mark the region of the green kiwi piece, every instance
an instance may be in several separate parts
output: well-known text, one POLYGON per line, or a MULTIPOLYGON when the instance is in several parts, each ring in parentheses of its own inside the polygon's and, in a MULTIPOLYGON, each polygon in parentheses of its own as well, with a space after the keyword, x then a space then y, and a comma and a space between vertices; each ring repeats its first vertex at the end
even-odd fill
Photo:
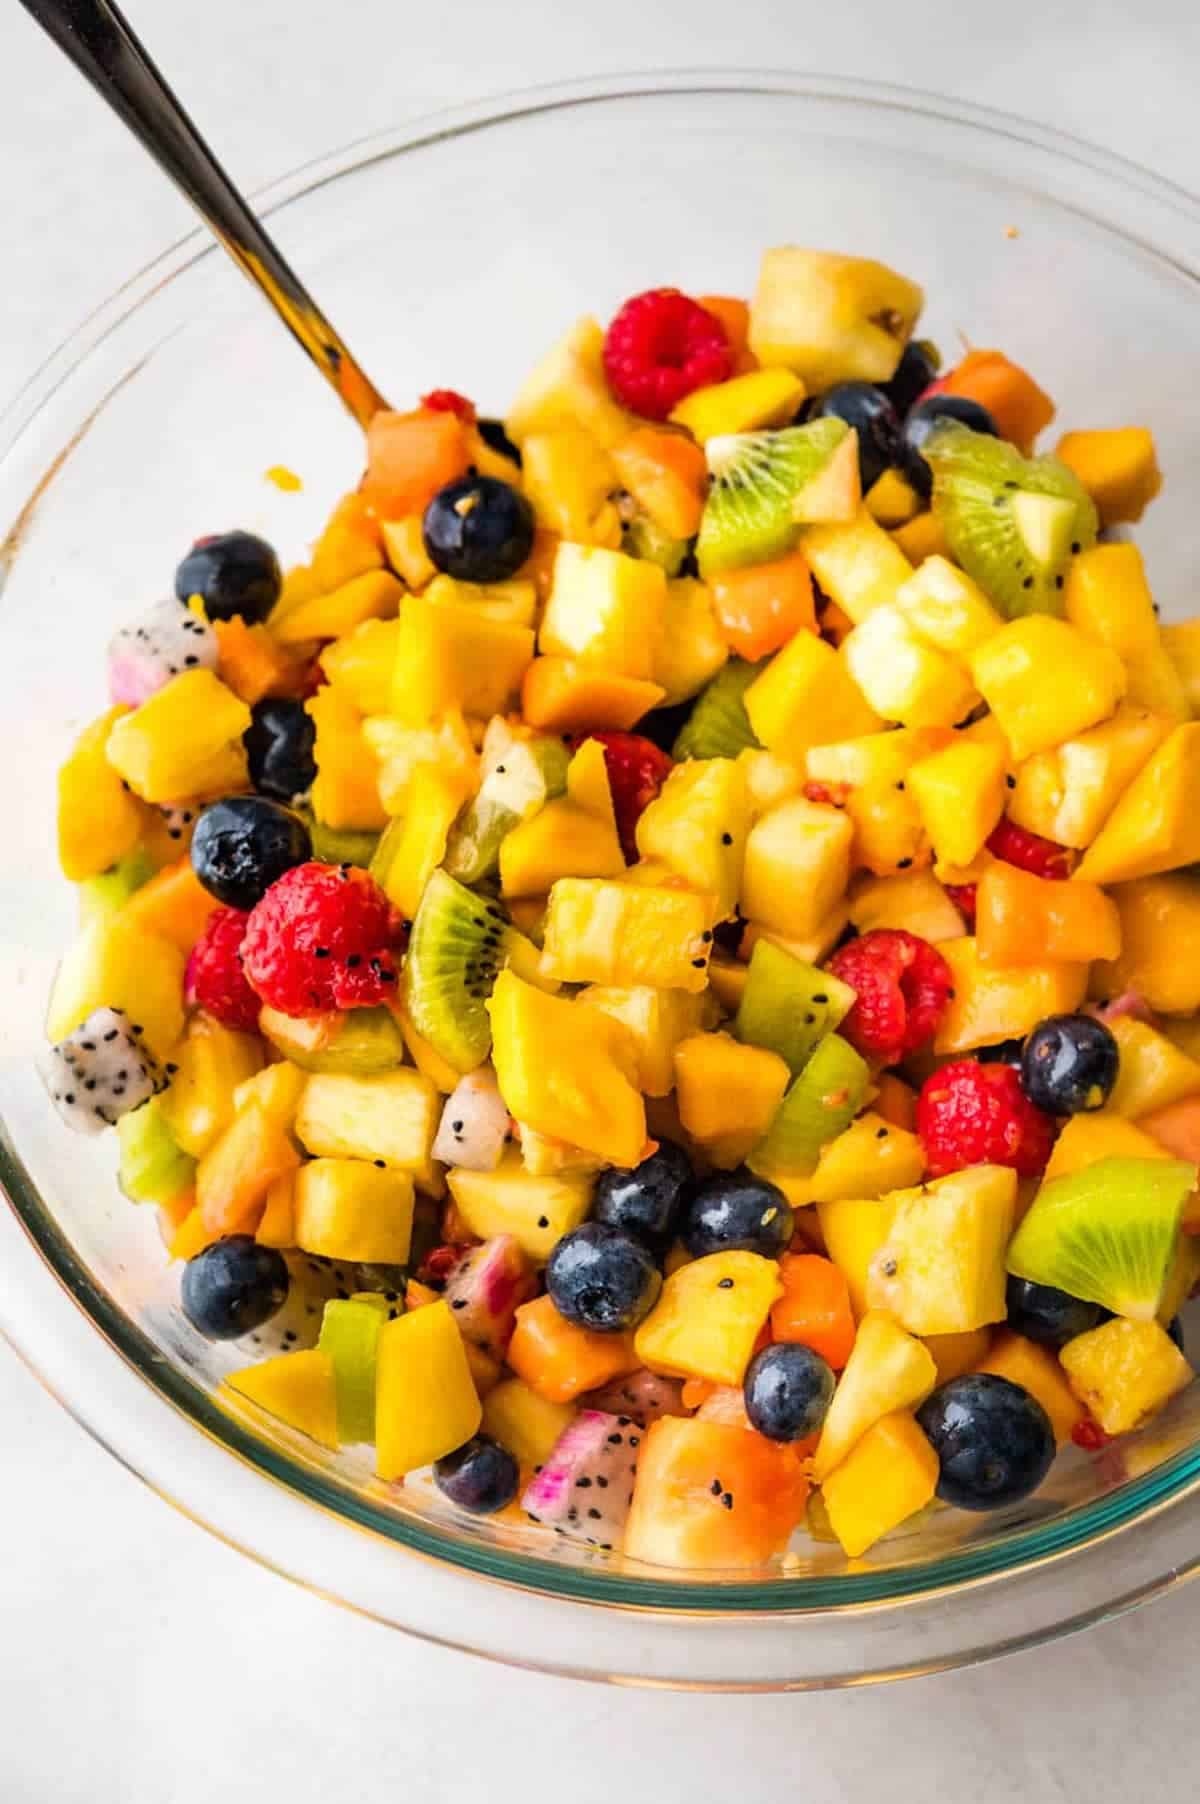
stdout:
POLYGON ((78 885, 81 925, 86 926, 94 921, 108 919, 139 889, 155 874, 155 868, 148 855, 141 847, 136 847, 114 865, 104 872, 83 881, 78 885))
POLYGON ((1014 1235, 1008 1250, 1008 1270, 1017 1277, 1052 1286, 1082 1300, 1097 1303, 1119 1315, 1142 1321, 1154 1320, 1175 1256, 1184 1205, 1196 1182, 1196 1167, 1187 1162, 1167 1159, 1108 1158, 1044 1184, 1014 1235))
POLYGON ((182 1150, 160 1111, 159 1100, 156 1096, 137 1109, 121 1117, 118 1123, 119 1160, 118 1181, 123 1194, 133 1202, 163 1206, 172 1202, 193 1184, 197 1161, 182 1150))
POLYGON ((377 1350, 380 1332, 391 1314, 385 1296, 377 1293, 360 1293, 347 1299, 334 1299, 325 1304, 317 1346, 332 1360, 339 1442, 353 1444, 374 1441, 377 1350))
POLYGON ((427 882, 412 929, 404 971, 407 1006, 415 1029, 456 1070, 466 1074, 485 1062, 491 1045, 491 1027, 486 1005, 496 978, 505 963, 510 926, 498 905, 472 892, 439 868, 427 882))
POLYGON ((837 1034, 830 1033, 821 1041, 787 1091, 769 1129, 747 1160, 750 1167, 761 1175, 807 1176, 816 1168, 823 1146, 846 1130, 863 1105, 870 1083, 870 1069, 854 1048, 837 1034))
POLYGON ((349 864, 365 868, 369 867, 378 845, 380 837, 379 833, 364 830, 334 829, 320 822, 309 809, 298 809, 309 830, 314 861, 332 864, 349 864))
POLYGON ((259 1013, 260 1032, 278 1052, 300 1068, 311 1072, 350 1075, 369 1075, 395 1069, 404 1062, 404 1045, 400 1028, 391 1012, 383 1006, 295 1018, 266 1007, 259 1013))
POLYGON ((761 671, 766 660, 754 664, 731 657, 697 698, 689 717, 675 739, 671 754, 676 761, 720 757, 736 758, 742 750, 760 748, 744 704, 745 692, 761 671))
POLYGON ((628 555, 657 564, 663 569, 668 578, 678 578, 691 549, 691 540, 672 538, 656 525, 649 515, 639 510, 624 526, 621 549, 628 555))
POLYGON ((932 434, 921 450, 933 473, 932 507, 955 559, 1009 619, 1036 612, 1061 616, 1066 573, 1073 555, 1095 543, 1098 529, 1097 511, 1076 475, 1052 455, 1025 459, 1014 447, 997 438, 949 423, 932 434))
POLYGON ((781 430, 765 430, 713 438, 705 448, 712 482, 704 510, 696 549, 700 573, 706 580, 728 569, 770 561, 788 553, 798 541, 801 521, 808 517, 808 510, 798 504, 805 489, 824 473, 850 431, 845 421, 830 416, 781 430))
POLYGON ((525 741, 513 739, 494 754, 475 797, 464 806, 448 838, 444 867, 453 878, 470 887, 497 871, 501 843, 506 834, 550 800, 565 793, 569 755, 561 739, 548 735, 525 741))
POLYGON ((838 978, 798 958, 763 938, 753 948, 746 983, 734 1022, 734 1031, 743 1042, 775 1052, 787 1062, 794 1077, 799 1075, 821 1041, 839 1025, 857 998, 854 990, 838 978))

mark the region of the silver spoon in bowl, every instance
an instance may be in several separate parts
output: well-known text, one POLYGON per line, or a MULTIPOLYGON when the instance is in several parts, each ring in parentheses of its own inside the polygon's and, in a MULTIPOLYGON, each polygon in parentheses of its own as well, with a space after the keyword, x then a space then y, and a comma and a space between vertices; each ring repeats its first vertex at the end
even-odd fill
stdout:
POLYGON ((113 0, 20 0, 22 4, 91 83, 197 210, 224 248, 264 296, 361 426, 388 405, 280 252, 252 210, 222 168, 113 0))

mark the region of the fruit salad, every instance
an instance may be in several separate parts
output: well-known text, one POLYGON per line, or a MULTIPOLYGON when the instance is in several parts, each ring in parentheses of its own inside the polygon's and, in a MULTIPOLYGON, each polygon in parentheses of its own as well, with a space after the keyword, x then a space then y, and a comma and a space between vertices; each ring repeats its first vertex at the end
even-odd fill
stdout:
POLYGON ((190 1331, 229 1346, 226 1407, 298 1443, 371 1447, 380 1481, 437 1489, 454 1510, 519 1526, 531 1544, 690 1572, 765 1569, 814 1534, 859 1559, 931 1506, 1001 1510, 1155 1416, 1192 1380, 1178 1316, 1200 1270, 1200 619, 1164 627, 1129 534, 1161 483, 1147 427, 1070 430, 1042 450, 1055 404, 1002 350, 971 349, 949 369, 917 330, 922 289, 876 261, 785 246, 766 252, 751 301, 656 288, 569 328, 497 419, 445 388, 370 422, 363 476, 296 567, 246 530, 199 538, 177 568, 173 595, 115 634, 107 653, 107 705, 66 757, 57 798, 61 863, 82 911, 50 998, 46 1079, 53 1106, 80 1133, 115 1128, 124 1195, 156 1211, 190 1331))

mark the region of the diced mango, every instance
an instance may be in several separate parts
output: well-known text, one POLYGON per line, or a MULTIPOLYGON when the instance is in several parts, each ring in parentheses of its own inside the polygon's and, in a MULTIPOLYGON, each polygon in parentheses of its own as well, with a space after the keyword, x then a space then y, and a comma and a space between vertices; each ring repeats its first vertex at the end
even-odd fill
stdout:
POLYGON ((415 1201, 412 1176, 398 1169, 381 1169, 359 1158, 320 1157, 305 1163, 296 1175, 294 1199, 296 1243, 308 1252, 336 1259, 401 1265, 408 1261, 415 1201))
POLYGON ((861 934, 877 928, 891 928, 911 932, 933 944, 963 937, 967 931, 961 913, 930 870, 905 871, 883 877, 872 877, 856 882, 849 895, 849 915, 852 923, 861 934))
POLYGON ((376 1414, 376 1469, 380 1478, 393 1481, 444 1456, 471 1438, 481 1424, 482 1410, 463 1341, 448 1303, 442 1299, 384 1323, 377 1345, 376 1414))
POLYGON ((560 1238, 578 1226, 589 1213, 595 1176, 589 1171, 567 1171, 539 1176, 529 1172, 516 1146, 507 1148, 498 1166, 488 1173, 453 1167, 447 1174, 448 1187, 458 1209, 473 1234, 484 1240, 509 1233, 530 1258, 543 1265, 560 1238))
POLYGON ((134 711, 113 722, 106 744, 106 759, 137 795, 152 803, 176 802, 182 797, 208 797, 248 787, 247 766, 242 736, 250 725, 250 709, 209 670, 196 668, 177 675, 134 711))
POLYGON ((1148 503, 1159 493, 1162 483, 1153 437, 1147 428, 1129 427, 1121 429, 1068 431, 1059 441, 1054 454, 1074 471, 1095 504, 1103 527, 1140 520, 1148 503))
POLYGON ((864 498, 864 504, 872 517, 889 530, 902 526, 920 512, 923 504, 921 498, 907 478, 897 467, 893 466, 883 471, 864 498))
POLYGON ((873 734, 881 724, 857 684, 843 655, 814 633, 801 630, 775 656, 745 692, 744 701, 755 735, 765 747, 794 763, 802 764, 809 747, 859 734, 873 734))
MULTIPOLYGON (((636 1084, 646 1097, 666 1097, 675 1083, 674 1052, 679 1042, 699 1031, 706 1004, 702 995, 692 992, 641 985, 624 987, 593 985, 581 993, 580 1000, 619 1021, 631 1032, 636 1055, 636 1084)), ((715 987, 716 981, 711 963, 708 974, 715 987)), ((737 965, 735 969, 745 975, 745 968, 737 965)))
POLYGON ((906 781, 938 859, 950 863, 968 865, 979 852, 1002 816, 1006 797, 1004 752, 998 747, 958 740, 912 766, 906 781))
POLYGON ((692 392, 671 413, 670 418, 676 424, 686 427, 701 444, 715 437, 786 424, 794 418, 806 392, 803 381, 789 371, 775 367, 756 370, 692 392))
POLYGON ((1107 646, 1099 645, 1065 621, 1038 614, 1012 621, 975 650, 969 662, 974 682, 1000 723, 1017 762, 1080 734, 1112 714, 1126 691, 1128 678, 1122 660, 1107 646))
POLYGON ((1176 721, 1190 719, 1191 710, 1180 678, 1163 645, 1140 551, 1131 543, 1112 543, 1093 546, 1074 558, 1067 578, 1064 601, 1067 618, 1090 638, 1113 649, 1124 661, 1128 674, 1127 700, 1176 721))
POLYGON ((674 768, 656 799, 642 812, 636 827, 637 846, 642 858, 659 860, 690 887, 716 897, 718 919, 733 915, 741 884, 749 819, 746 777, 740 763, 726 758, 687 760, 674 768))
POLYGON ((562 798, 547 803, 540 811, 505 834, 500 847, 501 890, 504 897, 545 896, 560 878, 598 878, 619 876, 626 867, 614 824, 586 811, 568 799, 562 798))
POLYGON ((1050 1350, 1016 1333, 1006 1330, 996 1335, 986 1355, 974 1369, 1008 1379, 1033 1396, 1046 1412, 1054 1429, 1056 1443, 1060 1446, 1070 1441, 1073 1431, 1086 1414, 1068 1382, 1062 1366, 1050 1350))
POLYGON ((1102 883, 1119 883, 1172 870, 1200 861, 1200 722, 1178 726, 1156 750, 1125 791, 1082 860, 1075 875, 1081 879, 1102 883))
POLYGON ((1137 880, 1117 886, 1113 895, 1121 926, 1121 951, 1115 961, 1092 972, 1092 993, 1110 999, 1130 990, 1140 994, 1152 1009, 1169 1014, 1191 1014, 1200 1008, 1200 881, 1192 873, 1180 872, 1137 880))
POLYGON ((336 1395, 332 1358, 315 1348, 281 1355, 261 1361, 228 1375, 224 1382, 229 1389, 252 1402, 282 1422, 335 1452, 338 1446, 336 1395))
POLYGON ((878 1200, 854 1198, 840 1199, 818 1204, 817 1216, 829 1256, 845 1276, 855 1316, 860 1319, 866 1314, 869 1270, 876 1253, 888 1238, 895 1213, 894 1197, 884 1196, 878 1200))
POLYGON ((1069 847, 1084 849, 1094 840, 1122 794, 1173 728, 1170 720, 1123 702, 1110 719, 1053 749, 1029 757, 1016 772, 1016 784, 1008 799, 1008 812, 1018 825, 1069 847))
POLYGON ((539 656, 528 666, 522 686, 522 712, 528 725, 550 731, 564 732, 594 729, 630 730, 642 715, 662 702, 667 692, 659 683, 630 678, 571 659, 539 656))
POLYGON ((716 1384, 739 1385, 771 1306, 783 1291, 776 1262, 744 1250, 707 1255, 679 1268, 664 1283, 658 1302, 634 1334, 634 1347, 639 1360, 653 1370, 672 1376, 705 1378, 716 1384))
POLYGON ((185 1035, 172 1054, 177 1069, 159 1104, 163 1117, 181 1148, 195 1158, 201 1158, 234 1120, 237 1091, 258 1073, 262 1064, 262 1046, 257 1037, 234 1032, 208 1016, 198 1013, 191 1018, 185 1035))
POLYGON ((933 556, 949 556, 949 548, 940 518, 928 509, 917 514, 909 521, 891 531, 891 539, 912 567, 933 556))
POLYGON ((1149 1133, 1130 1122, 1105 1110, 1073 1116, 1066 1123, 1056 1141, 1043 1176, 1045 1184, 1108 1158, 1162 1158, 1168 1155, 1149 1133))
POLYGON ((875 1110, 866 1110, 841 1135, 826 1144, 809 1184, 812 1201, 826 1204, 847 1199, 881 1197, 920 1183, 925 1167, 924 1150, 916 1134, 891 1123, 875 1110))
POLYGON ((978 882, 976 896, 976 936, 979 961, 986 966, 1015 966, 1116 958, 1121 946, 1121 925, 1116 903, 1097 884, 1043 879, 998 859, 991 863, 978 882))
POLYGON ((622 523, 611 497, 621 484, 610 452, 580 424, 565 423, 548 430, 531 433, 523 443, 522 488, 534 511, 538 526, 576 544, 612 548, 620 545, 622 523))
POLYGON ((368 620, 390 619, 396 615, 404 589, 399 580, 388 571, 376 569, 353 578, 333 591, 321 593, 288 612, 271 628, 279 642, 285 646, 302 645, 313 640, 329 640, 341 638, 368 620))
POLYGON ((411 920, 416 916, 428 879, 444 859, 451 828, 467 795, 460 773, 430 764, 417 767, 408 791, 404 813, 390 827, 386 836, 387 863, 383 886, 390 900, 405 919, 411 920))
MULTIPOLYGON (((955 740, 949 728, 892 728, 812 747, 805 752, 804 766, 808 780, 834 786, 845 784, 855 788, 894 785, 905 779, 911 767, 955 740)), ((756 754, 743 754, 744 759, 756 754)))
POLYGON ((664 690, 664 706, 673 706, 697 694, 727 663, 730 651, 716 614, 711 589, 697 579, 686 577, 668 581, 663 617, 663 631, 655 649, 652 677, 664 690))
POLYGON ((179 949, 167 940, 146 935, 127 925, 119 915, 90 922, 66 949, 56 974, 47 1011, 46 1035, 53 1042, 61 1041, 99 1007, 120 1009, 144 1031, 147 1044, 161 1061, 170 1058, 183 1030, 183 993, 184 959, 179 949))
POLYGON ((938 1456, 912 1415, 900 1410, 884 1417, 867 1430, 840 1465, 828 1474, 821 1489, 829 1522, 847 1557, 860 1558, 883 1537, 933 1501, 939 1474, 938 1456))
POLYGON ((1200 1090, 1200 1066, 1153 1027, 1131 1016, 1121 1016, 1108 1024, 1117 1043, 1120 1057, 1117 1079, 1107 1105, 1112 1113, 1130 1120, 1136 1120, 1200 1090))
POLYGON ((65 876, 72 881, 83 881, 110 868, 136 846, 143 829, 144 814, 106 753, 113 728, 129 711, 123 708, 113 708, 81 732, 58 775, 57 833, 59 862, 65 876))
POLYGON ((1193 715, 1200 713, 1200 620, 1193 619, 1161 626, 1160 632, 1163 645, 1180 678, 1190 710, 1193 715))
POLYGON ((395 619, 370 619, 346 636, 325 647, 318 660, 331 685, 344 693, 350 704, 363 716, 386 714, 390 707, 393 675, 400 635, 400 622, 395 619))
POLYGON ((425 597, 409 596, 403 609, 392 691, 392 711, 400 721, 417 726, 434 721, 449 708, 459 708, 464 714, 486 719, 503 712, 518 692, 534 653, 534 635, 531 630, 487 617, 475 609, 431 602, 425 597))
POLYGON ((687 1133, 705 1148, 714 1165, 729 1170, 740 1163, 764 1135, 791 1079, 787 1063, 774 1052, 738 1042, 726 1033, 699 1033, 679 1043, 674 1054, 675 1087, 680 1120, 687 1133))
POLYGON ((940 1386, 977 1368, 987 1354, 993 1339, 993 1332, 989 1327, 964 1332, 920 1337, 934 1359, 937 1371, 937 1382, 940 1386))
POLYGON ((529 1470, 545 1462, 559 1437, 574 1419, 576 1411, 570 1404, 552 1402, 541 1396, 520 1378, 510 1378, 497 1385, 484 1400, 482 1425, 485 1432, 497 1440, 514 1454, 523 1470, 529 1470))
POLYGON ((966 1052, 1012 1038, 1022 1038, 1049 1014, 1072 1012, 1086 997, 1088 966, 1075 963, 1043 964, 1018 967, 991 966, 981 963, 974 936, 942 943, 939 949, 951 969, 953 984, 950 1001, 938 1029, 933 1049, 941 1056, 966 1052))
POLYGON ((336 829, 372 831, 385 826, 388 817, 380 794, 380 763, 364 735, 362 718, 344 693, 332 685, 324 685, 305 705, 316 729, 314 756, 318 773, 311 792, 314 814, 324 825, 336 829))
POLYGON ((541 360, 523 383, 506 417, 506 431, 519 445, 529 434, 573 422, 583 425, 604 447, 611 447, 627 436, 636 423, 614 400, 604 371, 604 329, 594 318, 583 316, 541 360))
POLYGON ((564 982, 673 987, 700 993, 705 987, 715 905, 713 897, 676 887, 662 888, 564 877, 552 886, 547 914, 542 964, 545 973, 564 982))

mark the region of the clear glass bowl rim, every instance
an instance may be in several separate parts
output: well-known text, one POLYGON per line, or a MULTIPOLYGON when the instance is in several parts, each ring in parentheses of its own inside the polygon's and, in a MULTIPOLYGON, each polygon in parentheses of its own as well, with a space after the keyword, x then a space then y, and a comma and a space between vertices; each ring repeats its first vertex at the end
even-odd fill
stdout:
MULTIPOLYGON (((142 1381, 206 1434, 266 1477, 337 1517, 423 1556, 484 1578, 594 1605, 658 1612, 734 1617, 838 1614, 843 1608, 886 1607, 956 1594, 990 1580, 1020 1574, 1096 1543, 1183 1500, 1200 1489, 1200 1444, 1109 1494, 1034 1527, 1017 1529, 977 1546, 891 1569, 762 1582, 674 1583, 552 1562, 444 1534, 436 1526, 383 1514, 352 1488, 298 1464, 229 1417, 193 1382, 165 1364, 136 1325, 93 1280, 62 1235, 0 1122, 0 1185, 20 1226, 63 1290, 142 1381)), ((1078 166, 1157 207, 1189 234, 1200 228, 1200 197, 1101 147, 1018 116, 916 89, 816 73, 697 69, 647 72, 561 82, 494 96, 410 120, 396 129, 360 139, 299 167, 256 193, 256 205, 267 216, 372 163, 523 118, 604 102, 708 94, 771 94, 904 113, 1009 140, 1078 166)), ((5 464, 58 390, 99 345, 145 302, 202 258, 220 254, 205 227, 187 233, 123 284, 43 362, 0 414, 0 464, 5 464)), ((1192 1571, 1177 1564, 1121 1600, 1123 1608, 1192 1571)), ((6 1323, 4 1330, 35 1375, 41 1375, 36 1349, 6 1323)), ((1196 259, 1167 256, 1176 271, 1200 286, 1200 239, 1196 259)), ((76 1415, 101 1443, 121 1458, 101 1423, 76 1415)), ((0 592, 7 548, 15 539, 19 516, 0 543, 0 592)), ((1107 218, 1092 214, 1105 230, 1142 241, 1107 218)), ((204 1522, 182 1494, 170 1500, 204 1522)), ((1065 1630, 1085 1619, 1077 1617, 1045 1631, 1065 1630)), ((70 1409, 72 1399, 47 1386, 70 1409)))

